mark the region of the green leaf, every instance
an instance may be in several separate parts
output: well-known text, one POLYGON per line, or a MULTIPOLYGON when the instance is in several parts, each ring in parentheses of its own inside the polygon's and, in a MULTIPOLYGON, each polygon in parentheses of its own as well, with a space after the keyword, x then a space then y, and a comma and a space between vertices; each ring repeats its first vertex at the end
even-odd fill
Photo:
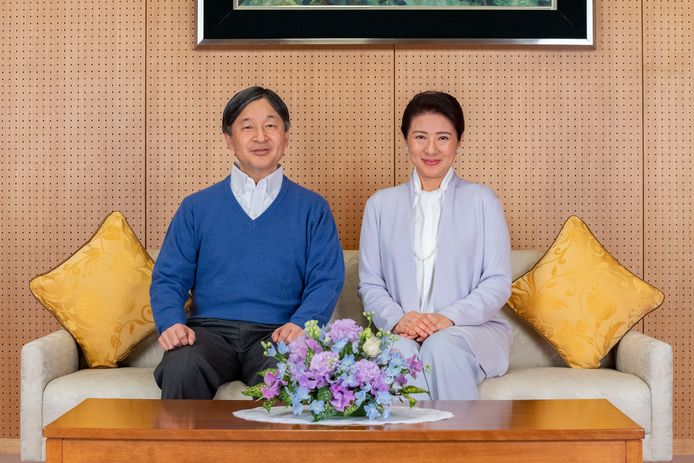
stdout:
POLYGON ((333 416, 337 416, 339 414, 335 408, 331 405, 330 404, 326 404, 324 409, 321 413, 317 414, 313 414, 314 422, 322 420, 333 416))
POLYGON ((289 406, 291 403, 291 397, 289 391, 287 387, 285 387, 280 390, 279 398, 285 405, 289 406))
POLYGON ((277 369, 275 368, 268 368, 259 372, 258 371, 258 375, 264 378, 265 374, 269 372, 276 373, 277 373, 277 369))
POLYGON ((272 400, 267 400, 263 402, 263 407, 268 413, 270 412, 272 407, 275 403, 276 402, 273 398, 272 400))
POLYGON ((242 391, 242 395, 243 395, 254 398, 255 399, 259 399, 263 397, 261 389, 264 385, 264 383, 260 383, 253 386, 248 387, 244 390, 242 391))
POLYGON ((418 387, 410 385, 407 385, 400 390, 404 394, 402 395, 407 394, 424 393, 429 394, 429 391, 425 389, 418 387))
POLYGON ((326 404, 332 399, 332 395, 328 387, 323 387, 317 391, 316 397, 318 401, 319 400, 326 402, 326 404))
POLYGON ((308 368, 310 368, 310 364, 313 357, 315 353, 311 348, 307 349, 307 352, 305 360, 305 366, 308 368))
POLYGON ((346 416, 365 416, 365 412, 363 408, 363 404, 360 406, 355 403, 357 402, 355 402, 344 410, 343 415, 346 416))
POLYGON ((414 407, 416 404, 417 400, 405 393, 403 393, 402 396, 408 400, 410 408, 414 407))

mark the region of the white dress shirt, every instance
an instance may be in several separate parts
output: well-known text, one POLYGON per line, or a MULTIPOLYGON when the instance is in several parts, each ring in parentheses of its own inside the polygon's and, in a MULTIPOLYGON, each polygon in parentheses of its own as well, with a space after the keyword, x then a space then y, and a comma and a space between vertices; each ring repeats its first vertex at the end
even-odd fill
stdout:
POLYGON ((250 218, 254 220, 259 216, 270 206, 277 196, 281 188, 283 177, 283 169, 281 165, 271 174, 263 178, 256 184, 254 180, 239 169, 235 162, 232 168, 230 177, 231 189, 236 199, 250 218))
POLYGON ((427 313, 434 312, 432 293, 432 289, 434 278, 434 268, 436 259, 438 239, 438 232, 444 195, 454 173, 451 167, 437 190, 429 191, 423 191, 416 170, 413 170, 412 178, 414 198, 413 202, 414 224, 414 250, 417 285, 420 297, 420 312, 427 313))

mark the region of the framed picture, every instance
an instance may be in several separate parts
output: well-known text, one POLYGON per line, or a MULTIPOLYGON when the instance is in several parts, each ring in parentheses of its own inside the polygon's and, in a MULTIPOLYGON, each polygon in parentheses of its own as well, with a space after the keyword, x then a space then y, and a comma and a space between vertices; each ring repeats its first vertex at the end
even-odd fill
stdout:
POLYGON ((299 44, 332 45, 336 44, 451 45, 548 45, 593 47, 594 41, 593 0, 197 0, 197 46, 235 45, 299 44))

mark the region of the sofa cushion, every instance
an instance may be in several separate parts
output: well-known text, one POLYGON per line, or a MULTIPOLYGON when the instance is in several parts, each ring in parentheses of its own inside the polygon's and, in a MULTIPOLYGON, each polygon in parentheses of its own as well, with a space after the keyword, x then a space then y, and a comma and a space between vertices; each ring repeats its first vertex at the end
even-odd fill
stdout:
POLYGON ((646 433, 651 433, 651 406, 650 389, 644 381, 636 376, 609 369, 571 369, 562 367, 518 368, 511 367, 504 376, 485 380, 479 387, 480 399, 497 400, 546 399, 605 398, 642 427, 646 433))
MULTIPOLYGON (((48 383, 44 391, 43 400, 43 425, 50 423, 87 398, 122 398, 145 399, 160 399, 161 392, 153 377, 154 368, 121 367, 114 369, 84 369, 68 375, 57 378, 48 383)), ((237 400, 250 399, 240 393, 246 386, 238 381, 221 385, 214 399, 237 400)))
POLYGON ((555 241, 547 252, 531 270, 513 283, 512 294, 508 304, 555 348, 567 365, 576 368, 598 368, 601 361, 610 350, 635 323, 663 302, 663 293, 642 280, 620 264, 605 250, 581 219, 573 216, 567 220, 555 241))
MULTIPOLYGON (((554 350, 509 308, 505 307, 500 314, 508 320, 513 329, 513 338, 511 348, 510 365, 515 366, 556 366, 564 364, 554 350)), ((357 321, 360 325, 365 326, 365 320, 363 316, 363 307, 357 292, 359 279, 358 272, 359 250, 344 250, 345 272, 345 283, 331 320, 346 318, 351 318, 357 321)), ((161 360, 163 352, 156 341, 158 335, 154 333, 151 338, 142 343, 120 364, 124 366, 139 367, 155 367, 161 360)), ((512 277, 515 279, 527 272, 539 259, 542 255, 541 251, 531 250, 513 250, 511 255, 512 267, 512 277)), ((150 249, 149 253, 155 260, 158 255, 159 249, 150 249)))
POLYGON ((49 382, 44 390, 43 401, 43 420, 44 426, 51 422, 87 398, 138 398, 157 399, 161 397, 161 392, 153 377, 153 368, 133 368, 122 367, 111 369, 83 369, 67 375, 59 377, 49 382))
POLYGON ((135 346, 154 330, 149 294, 153 262, 120 212, 113 212, 104 221, 89 242, 54 270, 33 279, 30 283, 31 292, 74 338, 81 348, 90 367, 113 367, 130 353, 135 346))

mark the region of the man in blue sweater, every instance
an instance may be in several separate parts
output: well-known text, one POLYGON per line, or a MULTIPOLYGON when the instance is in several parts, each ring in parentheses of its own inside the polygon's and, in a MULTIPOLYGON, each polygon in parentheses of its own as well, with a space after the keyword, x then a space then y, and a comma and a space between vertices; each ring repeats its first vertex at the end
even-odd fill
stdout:
POLYGON ((343 255, 332 213, 325 199, 286 178, 279 163, 288 144, 289 112, 279 96, 269 89, 250 87, 232 96, 224 110, 222 127, 227 146, 236 158, 230 175, 220 182, 185 198, 171 222, 154 268, 150 292, 152 309, 164 355, 154 374, 163 398, 212 399, 219 386, 228 381, 240 380, 251 386, 263 380, 257 373, 274 365, 272 360, 264 356, 261 341, 290 342, 302 334, 305 321, 316 319, 322 325, 329 320, 342 288, 344 277, 343 255), (183 309, 190 292, 193 298, 188 317, 183 309))

